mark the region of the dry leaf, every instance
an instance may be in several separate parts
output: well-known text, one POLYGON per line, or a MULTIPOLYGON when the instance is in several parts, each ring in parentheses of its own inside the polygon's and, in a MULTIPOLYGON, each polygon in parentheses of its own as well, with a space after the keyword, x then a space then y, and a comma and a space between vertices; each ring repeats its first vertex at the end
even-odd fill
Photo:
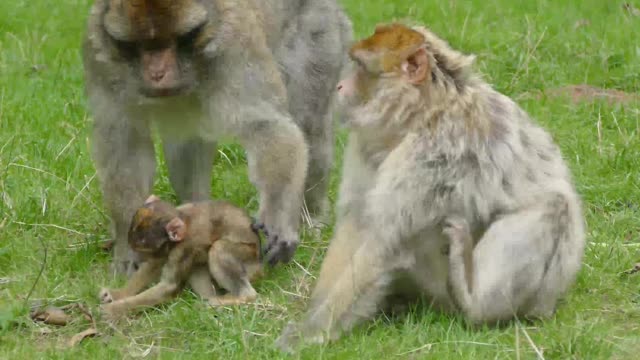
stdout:
POLYGON ((69 340, 68 345, 70 347, 76 346, 78 344, 87 337, 94 336, 98 334, 98 332, 95 327, 91 327, 75 335, 69 340))
POLYGON ((62 326, 66 325, 69 321, 69 317, 62 309, 54 307, 48 307, 43 310, 36 310, 31 314, 31 318, 35 321, 41 321, 46 324, 62 326))

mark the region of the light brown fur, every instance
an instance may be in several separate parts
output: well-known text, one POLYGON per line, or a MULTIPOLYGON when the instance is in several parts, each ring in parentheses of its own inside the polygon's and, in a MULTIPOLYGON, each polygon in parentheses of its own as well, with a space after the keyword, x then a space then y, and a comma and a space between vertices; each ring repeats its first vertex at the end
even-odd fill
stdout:
POLYGON ((185 204, 176 208, 152 196, 135 214, 129 232, 129 242, 132 248, 141 255, 143 262, 122 289, 101 289, 100 294, 104 313, 111 317, 117 317, 133 310, 162 303, 171 299, 187 282, 194 291, 213 305, 227 305, 240 304, 253 301, 257 295, 250 282, 262 274, 260 258, 260 243, 258 235, 252 231, 250 218, 243 210, 223 201, 205 201, 185 204), (229 292, 224 295, 217 295, 212 280, 229 292), (147 290, 142 291, 158 279, 157 284, 147 290))

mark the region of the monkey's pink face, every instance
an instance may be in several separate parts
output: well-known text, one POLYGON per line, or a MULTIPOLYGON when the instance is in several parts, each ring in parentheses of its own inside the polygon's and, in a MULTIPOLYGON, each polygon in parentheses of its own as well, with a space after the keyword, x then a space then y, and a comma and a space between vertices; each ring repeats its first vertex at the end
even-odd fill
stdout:
POLYGON ((338 98, 340 105, 347 111, 354 107, 361 105, 367 102, 372 94, 376 91, 378 80, 377 76, 370 74, 360 65, 353 64, 353 69, 347 76, 339 82, 337 86, 338 98))
POLYGON ((199 3, 192 0, 111 0, 104 18, 104 29, 114 47, 116 57, 129 66, 132 76, 126 79, 144 96, 157 97, 179 95, 193 90, 198 78, 194 59, 210 40, 209 35, 213 30, 209 28, 207 11, 199 3))

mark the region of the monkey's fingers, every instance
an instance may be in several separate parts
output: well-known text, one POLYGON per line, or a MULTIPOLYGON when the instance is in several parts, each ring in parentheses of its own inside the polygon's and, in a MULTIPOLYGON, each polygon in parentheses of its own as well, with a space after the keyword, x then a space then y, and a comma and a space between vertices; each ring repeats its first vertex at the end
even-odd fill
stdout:
POLYGON ((259 235, 260 230, 268 238, 269 234, 264 223, 259 222, 256 218, 252 217, 252 221, 251 226, 252 231, 258 235, 259 235))
POLYGON ((292 354, 295 352, 295 348, 299 346, 301 342, 302 338, 300 334, 299 330, 295 323, 289 322, 285 328, 280 336, 276 339, 275 343, 275 347, 281 351, 285 353, 292 354))
POLYGON ((267 263, 271 266, 275 266, 278 262, 287 263, 292 259, 295 252, 299 243, 296 242, 283 240, 278 238, 278 236, 274 236, 274 237, 269 243, 266 250, 266 256, 265 256, 267 263))

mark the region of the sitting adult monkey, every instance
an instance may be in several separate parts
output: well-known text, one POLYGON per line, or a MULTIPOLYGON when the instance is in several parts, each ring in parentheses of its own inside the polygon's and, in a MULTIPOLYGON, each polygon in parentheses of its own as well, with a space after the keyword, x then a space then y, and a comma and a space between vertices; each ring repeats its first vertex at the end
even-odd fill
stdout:
POLYGON ((130 274, 135 267, 136 261, 126 242, 129 222, 135 210, 151 191, 156 165, 150 125, 157 125, 163 144, 171 183, 182 203, 209 198, 212 166, 217 140, 221 135, 235 136, 248 152, 249 177, 260 193, 259 220, 269 234, 266 258, 271 264, 290 261, 299 242, 298 230, 303 196, 311 213, 321 217, 327 206, 326 190, 333 149, 331 107, 333 94, 351 37, 351 24, 334 0, 271 0, 96 0, 91 9, 83 50, 87 95, 94 119, 93 154, 107 207, 110 213, 114 240, 114 266, 117 272, 130 274))
POLYGON ((377 27, 373 35, 355 44, 349 52, 356 65, 352 75, 338 84, 338 91, 344 101, 350 135, 345 157, 338 209, 338 222, 307 311, 301 323, 287 328, 277 342, 280 348, 291 351, 298 342, 321 342, 335 338, 383 307, 386 296, 423 296, 436 308, 461 312, 472 323, 493 323, 519 317, 547 317, 553 315, 558 300, 572 284, 580 267, 585 245, 585 232, 580 200, 574 188, 569 170, 551 136, 531 119, 517 104, 482 81, 471 69, 473 58, 450 48, 446 42, 424 28, 393 24, 377 27))

